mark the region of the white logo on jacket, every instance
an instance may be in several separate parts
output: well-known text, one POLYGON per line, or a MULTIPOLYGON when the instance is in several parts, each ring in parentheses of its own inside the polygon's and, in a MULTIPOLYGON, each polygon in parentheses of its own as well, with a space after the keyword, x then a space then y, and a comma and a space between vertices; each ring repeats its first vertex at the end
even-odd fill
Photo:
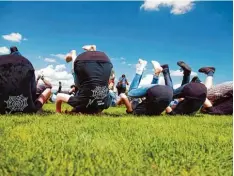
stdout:
POLYGON ((107 96, 109 91, 107 87, 105 86, 98 86, 93 90, 91 90, 93 94, 92 95, 93 99, 90 99, 88 104, 87 104, 86 108, 90 105, 96 100, 99 100, 97 101, 98 105, 102 105, 104 104, 103 99, 107 96))
POLYGON ((10 113, 14 111, 21 111, 21 112, 28 106, 27 101, 28 97, 24 97, 22 94, 18 96, 9 96, 9 99, 7 101, 3 101, 7 104, 7 107, 6 108, 10 110, 9 114, 10 113))

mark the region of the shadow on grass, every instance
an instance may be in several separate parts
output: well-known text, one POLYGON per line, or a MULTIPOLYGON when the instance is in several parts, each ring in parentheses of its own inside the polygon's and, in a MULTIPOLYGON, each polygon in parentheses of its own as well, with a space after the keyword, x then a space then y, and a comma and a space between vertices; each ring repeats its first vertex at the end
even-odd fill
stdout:
POLYGON ((35 114, 41 116, 55 115, 56 114, 54 111, 48 110, 41 110, 43 111, 39 111, 35 114))
MULTIPOLYGON (((87 114, 79 113, 69 112, 65 112, 61 113, 62 115, 75 116, 83 116, 96 117, 100 118, 105 117, 114 118, 131 117, 139 118, 143 117, 152 118, 164 117, 171 118, 183 117, 192 118, 203 118, 207 115, 198 113, 194 115, 179 115, 171 116, 164 113, 163 113, 160 115, 146 116, 148 115, 140 115, 128 114, 123 112, 117 111, 107 112, 105 111, 98 114, 87 114)), ((56 115, 56 113, 54 111, 50 110, 44 110, 33 114, 25 114, 21 113, 7 114, 10 115, 14 116, 16 115, 18 117, 26 115, 35 115, 40 116, 44 118, 51 115, 56 115)))
MULTIPOLYGON (((129 114, 121 112, 103 112, 96 114, 87 114, 81 113, 67 112, 63 112, 65 113, 60 113, 62 114, 72 116, 88 116, 101 118, 102 117, 118 118, 127 117, 134 117, 139 118, 143 117, 152 118, 164 117, 175 118, 179 117, 196 118, 204 118, 205 116, 205 114, 202 114, 198 113, 194 115, 177 115, 173 116, 163 113, 160 115, 150 115, 152 116, 146 115, 139 115, 129 114)), ((48 115, 53 115, 57 114, 53 111, 45 110, 42 112, 36 114, 44 117, 48 115)))

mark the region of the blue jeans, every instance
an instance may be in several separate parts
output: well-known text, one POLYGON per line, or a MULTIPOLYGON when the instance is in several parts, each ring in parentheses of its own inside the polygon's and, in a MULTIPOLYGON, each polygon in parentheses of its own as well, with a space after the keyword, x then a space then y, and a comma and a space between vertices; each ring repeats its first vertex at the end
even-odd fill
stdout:
POLYGON ((163 71, 164 78, 165 82, 165 84, 173 89, 173 92, 174 98, 178 98, 180 95, 182 91, 186 84, 187 85, 189 83, 190 79, 190 74, 183 75, 183 79, 180 87, 176 89, 173 88, 173 83, 170 75, 169 68, 165 68, 163 71))
POLYGON ((112 92, 114 91, 109 90, 109 94, 111 101, 110 107, 111 105, 111 107, 115 107, 117 103, 118 98, 116 94, 117 93, 112 92))
POLYGON ((147 92, 148 89, 158 84, 158 76, 156 76, 154 75, 153 79, 151 83, 151 84, 143 86, 140 88, 138 88, 139 85, 142 78, 142 75, 136 74, 130 86, 129 93, 128 91, 128 96, 135 98, 140 98, 146 96, 147 92))

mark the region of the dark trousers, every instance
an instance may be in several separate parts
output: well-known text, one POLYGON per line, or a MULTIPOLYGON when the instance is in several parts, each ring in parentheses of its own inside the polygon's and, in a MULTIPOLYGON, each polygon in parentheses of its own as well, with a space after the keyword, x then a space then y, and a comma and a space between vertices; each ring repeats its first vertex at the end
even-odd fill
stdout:
POLYGON ((173 83, 171 78, 170 73, 168 68, 167 68, 163 70, 164 80, 165 80, 165 84, 173 89, 174 98, 179 98, 182 91, 185 85, 189 83, 190 79, 190 74, 184 74, 183 77, 182 82, 180 87, 176 89, 173 88, 173 83))
POLYGON ((203 111, 201 112, 209 114, 214 115, 232 115, 233 113, 233 97, 229 97, 227 98, 225 96, 225 98, 212 106, 214 107, 208 108, 205 110, 207 111, 203 111))
POLYGON ((179 103, 174 110, 174 114, 193 114, 199 110, 203 104, 206 98, 207 92, 207 90, 205 86, 199 82, 191 83, 189 83, 190 79, 190 74, 185 74, 183 75, 183 79, 180 87, 176 89, 173 88, 173 85, 169 70, 168 68, 167 68, 163 70, 163 71, 165 82, 166 85, 170 86, 173 91, 173 98, 175 99, 180 98, 184 98, 184 100, 179 103))

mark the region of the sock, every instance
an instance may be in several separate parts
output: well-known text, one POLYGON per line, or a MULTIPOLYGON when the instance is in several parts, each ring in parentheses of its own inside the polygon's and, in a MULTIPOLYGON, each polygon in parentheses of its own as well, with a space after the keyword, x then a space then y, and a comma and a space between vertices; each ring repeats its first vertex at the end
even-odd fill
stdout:
POLYGON ((207 75, 209 76, 213 76, 214 74, 214 72, 213 71, 209 71, 207 75))
POLYGON ((142 68, 140 64, 138 66, 137 64, 136 70, 136 74, 141 75, 143 74, 144 68, 142 68))
POLYGON ((143 74, 143 68, 142 70, 138 69, 136 70, 136 74, 141 75, 143 74))

